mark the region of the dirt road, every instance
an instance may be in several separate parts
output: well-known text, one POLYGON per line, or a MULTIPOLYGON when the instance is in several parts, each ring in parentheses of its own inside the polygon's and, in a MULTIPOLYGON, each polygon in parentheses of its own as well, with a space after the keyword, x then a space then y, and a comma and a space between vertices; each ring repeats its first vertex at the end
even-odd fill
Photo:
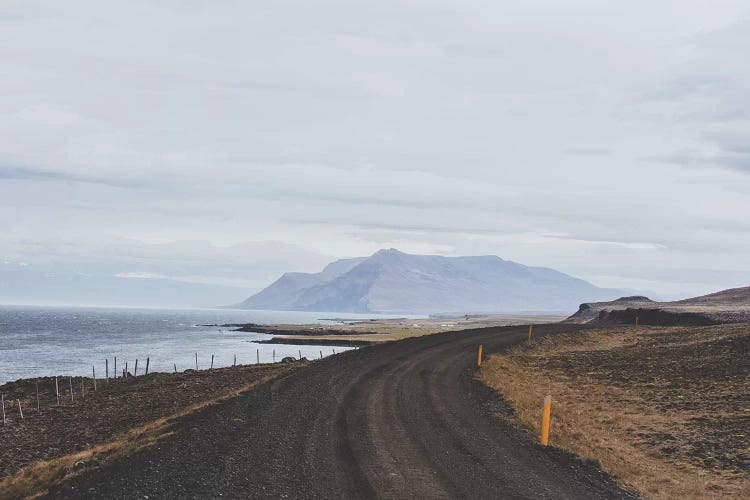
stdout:
MULTIPOLYGON (((486 355, 525 340, 526 327, 503 327, 433 335, 370 347, 333 356, 221 404, 185 418, 177 427, 177 432, 156 447, 95 470, 49 493, 51 498, 473 498, 630 498, 629 494, 619 489, 604 473, 559 450, 539 447, 529 436, 496 415, 504 410, 502 400, 475 379, 477 346, 482 342, 486 355)), ((535 335, 571 330, 571 325, 536 326, 535 335)))

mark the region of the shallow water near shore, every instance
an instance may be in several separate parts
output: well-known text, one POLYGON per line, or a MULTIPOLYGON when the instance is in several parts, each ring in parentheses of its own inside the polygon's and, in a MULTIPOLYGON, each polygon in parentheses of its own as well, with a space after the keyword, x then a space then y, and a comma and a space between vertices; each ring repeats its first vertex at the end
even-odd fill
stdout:
MULTIPOLYGON (((251 311, 220 309, 157 309, 26 306, 0 306, 0 384, 19 379, 56 375, 75 375, 90 376, 95 365, 97 378, 105 376, 105 359, 109 360, 110 377, 114 372, 114 359, 116 355, 118 373, 128 364, 129 373, 133 373, 137 358, 139 375, 145 372, 146 358, 150 358, 149 372, 172 372, 175 364, 178 371, 195 368, 195 354, 198 353, 198 368, 209 368, 214 355, 214 367, 231 366, 236 355, 238 364, 248 364, 272 362, 274 350, 277 361, 286 356, 316 358, 333 354, 333 348, 308 345, 262 345, 251 341, 271 339, 271 335, 234 331, 230 328, 200 325, 214 325, 231 323, 286 324, 331 323, 322 319, 342 316, 336 313, 269 311, 251 311)), ((365 319, 383 316, 347 314, 348 319, 365 319)), ((336 347, 335 352, 341 352, 349 348, 336 347)))

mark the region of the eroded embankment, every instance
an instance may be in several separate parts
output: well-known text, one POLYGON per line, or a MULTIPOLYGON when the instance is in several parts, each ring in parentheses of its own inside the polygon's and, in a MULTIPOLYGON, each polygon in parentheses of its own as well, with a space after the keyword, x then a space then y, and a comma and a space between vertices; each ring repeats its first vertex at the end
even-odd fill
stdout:
POLYGON ((604 325, 621 324, 635 324, 657 326, 705 326, 721 324, 722 322, 720 318, 715 318, 708 314, 704 313, 671 311, 660 309, 638 308, 629 308, 618 310, 602 310, 591 323, 604 325))
POLYGON ((551 443, 600 462, 604 468, 626 484, 653 498, 750 498, 750 356, 750 324, 700 327, 621 327, 552 336, 532 341, 505 354, 491 357, 483 366, 480 375, 483 381, 500 392, 515 409, 515 418, 535 432, 539 430, 542 400, 548 392, 553 396, 551 443))

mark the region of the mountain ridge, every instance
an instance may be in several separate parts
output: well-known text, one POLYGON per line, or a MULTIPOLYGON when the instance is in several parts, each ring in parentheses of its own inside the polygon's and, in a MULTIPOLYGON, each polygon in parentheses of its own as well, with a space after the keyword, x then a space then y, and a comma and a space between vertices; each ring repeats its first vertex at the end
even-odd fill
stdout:
POLYGON ((265 289, 233 307, 248 309, 265 309, 373 313, 413 313, 555 311, 574 310, 581 301, 593 297, 608 299, 621 295, 624 291, 599 288, 583 280, 549 268, 527 266, 492 255, 453 257, 433 255, 412 255, 393 249, 382 249, 370 256, 336 261, 326 266, 321 273, 286 273, 265 289))

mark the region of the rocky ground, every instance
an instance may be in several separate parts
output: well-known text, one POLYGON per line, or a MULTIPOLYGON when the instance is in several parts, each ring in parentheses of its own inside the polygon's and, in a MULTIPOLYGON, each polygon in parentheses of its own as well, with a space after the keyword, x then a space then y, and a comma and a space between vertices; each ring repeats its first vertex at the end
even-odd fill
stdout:
POLYGON ((602 462, 606 469, 650 496, 668 498, 679 495, 691 498, 730 497, 745 498, 750 495, 750 324, 700 327, 622 327, 551 337, 490 360, 482 371, 485 381, 505 395, 517 407, 516 417, 535 429, 538 425, 539 401, 547 391, 552 393, 554 402, 553 435, 558 444, 602 462))
POLYGON ((0 486, 3 479, 16 473, 22 468, 41 461, 47 461, 121 439, 124 434, 147 424, 188 411, 193 408, 221 398, 288 372, 306 362, 292 364, 256 365, 168 374, 156 373, 143 376, 104 380, 98 379, 95 393, 92 378, 59 377, 60 406, 57 405, 54 377, 18 381, 0 386, 0 391, 5 401, 5 425, 0 420, 0 486), (37 410, 37 383, 39 391, 39 410, 37 410), (23 420, 18 407, 19 399, 23 413, 23 420))

